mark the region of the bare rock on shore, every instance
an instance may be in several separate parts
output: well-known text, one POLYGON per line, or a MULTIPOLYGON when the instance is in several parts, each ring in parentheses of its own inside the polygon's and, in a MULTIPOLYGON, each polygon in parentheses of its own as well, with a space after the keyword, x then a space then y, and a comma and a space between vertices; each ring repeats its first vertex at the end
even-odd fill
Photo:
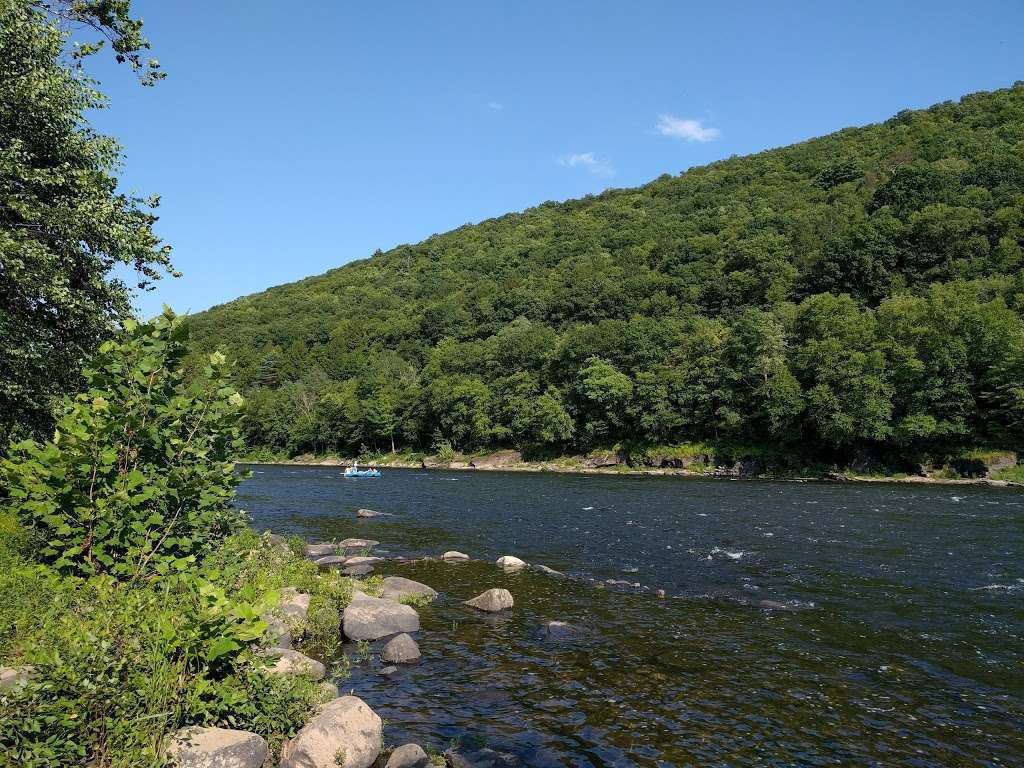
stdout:
POLYGON ((461 552, 451 550, 453 551, 446 551, 442 556, 441 560, 448 562, 452 562, 465 561, 470 559, 469 556, 461 552))
POLYGON ((310 595, 300 591, 295 587, 287 587, 280 590, 279 612, 285 617, 302 621, 306 619, 310 603, 310 595))
POLYGON ((338 550, 338 545, 333 543, 317 543, 306 545, 306 553, 308 557, 315 558, 337 554, 338 550))
POLYGON ((260 617, 267 623, 267 628, 264 632, 264 641, 269 647, 284 648, 290 648, 292 639, 290 631, 287 625, 279 618, 271 614, 265 614, 260 617))
POLYGON ((541 564, 533 564, 529 567, 534 570, 539 571, 547 575, 557 577, 564 577, 566 574, 541 564))
POLYGON ((429 586, 410 579, 394 576, 388 576, 383 579, 381 597, 388 600, 400 601, 407 597, 420 597, 430 600, 436 598, 438 593, 429 586))
POLYGON ((329 568, 333 566, 340 566, 345 564, 349 557, 344 555, 330 555, 318 558, 314 562, 322 568, 329 568))
POLYGON ((403 663, 413 663, 420 660, 421 654, 418 646, 414 639, 407 633, 402 633, 389 641, 381 651, 381 659, 392 664, 403 663))
POLYGON ((527 567, 527 563, 519 558, 511 555, 504 555, 506 556, 499 557, 496 564, 506 570, 520 570, 527 567))
POLYGON ((428 755, 425 752, 418 744, 410 743, 401 746, 395 749, 391 754, 384 768, 429 768, 430 762, 428 755))
POLYGON ((354 556, 348 558, 345 562, 345 567, 351 567, 363 565, 373 566, 386 561, 385 558, 374 556, 354 556))
POLYGON ((0 690, 9 690, 22 687, 27 684, 34 669, 35 668, 27 664, 22 666, 0 667, 0 690))
POLYGON ((624 457, 618 453, 607 451, 596 451, 586 456, 582 462, 582 466, 586 468, 598 468, 618 466, 624 462, 624 457))
POLYGON ((469 462, 469 466, 478 469, 492 469, 522 463, 523 459, 521 451, 507 450, 505 451, 500 451, 476 458, 469 462))
POLYGON ((369 564, 357 564, 343 567, 342 572, 347 576, 364 576, 368 575, 374 571, 374 567, 369 564))
POLYGON ((192 726, 177 732, 168 740, 167 753, 176 768, 262 768, 268 756, 268 744, 262 737, 250 732, 220 728, 192 726))
POLYGON ((487 590, 473 599, 465 601, 464 604, 479 610, 487 612, 498 612, 503 610, 512 608, 515 603, 511 594, 508 590, 500 588, 493 588, 487 590))
POLYGON ((407 632, 415 632, 419 630, 419 616, 412 607, 389 600, 369 597, 361 592, 356 592, 343 614, 343 632, 350 640, 376 640, 391 635, 407 632))
POLYGON ((283 648, 270 648, 261 652, 262 655, 274 660, 266 669, 273 674, 297 675, 306 675, 315 680, 321 680, 326 674, 326 668, 322 663, 304 655, 296 650, 283 648))
POLYGON ((356 696, 344 696, 328 703, 282 748, 280 768, 369 768, 375 761, 380 753, 383 733, 382 719, 364 702, 356 696))

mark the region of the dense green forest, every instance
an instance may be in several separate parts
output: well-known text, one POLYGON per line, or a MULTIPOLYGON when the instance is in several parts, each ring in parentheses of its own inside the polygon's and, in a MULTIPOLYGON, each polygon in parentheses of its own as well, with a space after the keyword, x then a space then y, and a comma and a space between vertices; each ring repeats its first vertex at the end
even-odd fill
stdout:
POLYGON ((943 456, 968 448, 1023 448, 1024 437, 1024 82, 1007 89, 973 95, 806 142, 660 177, 647 185, 534 208, 462 228, 212 309, 191 318, 192 334, 203 350, 221 346, 238 361, 237 378, 248 395, 245 434, 250 446, 293 453, 432 448, 445 443, 466 451, 504 444, 546 454, 622 444, 677 444, 694 441, 768 447, 797 461, 864 462, 943 456))

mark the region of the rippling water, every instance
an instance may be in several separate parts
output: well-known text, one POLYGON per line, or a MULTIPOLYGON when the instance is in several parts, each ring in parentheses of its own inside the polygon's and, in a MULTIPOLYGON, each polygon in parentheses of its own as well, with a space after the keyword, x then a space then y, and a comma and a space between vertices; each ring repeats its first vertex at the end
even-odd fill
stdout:
POLYGON ((488 562, 388 564, 383 571, 426 582, 442 593, 434 605, 421 609, 423 662, 384 678, 371 658, 356 665, 343 687, 365 698, 385 719, 388 744, 413 740, 436 750, 455 740, 513 754, 528 766, 825 765, 1024 765, 1024 495, 1013 489, 953 486, 794 483, 638 477, 388 470, 381 480, 343 480, 337 467, 257 466, 238 494, 256 527, 318 540, 370 535, 395 554, 435 555, 452 548, 488 561, 507 553, 580 577, 561 581, 532 571, 506 575, 488 562), (515 595, 516 609, 497 617, 477 615, 460 602, 491 586, 505 586, 515 595), (537 629, 547 620, 571 621, 584 631, 576 641, 554 643, 540 639, 537 629), (357 506, 392 512, 395 517, 355 520, 357 506), (642 585, 597 587, 607 579, 642 585))

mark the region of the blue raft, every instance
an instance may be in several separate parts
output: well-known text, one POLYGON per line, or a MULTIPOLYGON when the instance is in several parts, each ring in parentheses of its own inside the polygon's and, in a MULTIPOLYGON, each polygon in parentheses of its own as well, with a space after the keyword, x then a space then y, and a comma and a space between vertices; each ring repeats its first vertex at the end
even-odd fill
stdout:
POLYGON ((377 478, 381 477, 381 472, 376 469, 363 470, 349 469, 344 472, 344 478, 377 478))

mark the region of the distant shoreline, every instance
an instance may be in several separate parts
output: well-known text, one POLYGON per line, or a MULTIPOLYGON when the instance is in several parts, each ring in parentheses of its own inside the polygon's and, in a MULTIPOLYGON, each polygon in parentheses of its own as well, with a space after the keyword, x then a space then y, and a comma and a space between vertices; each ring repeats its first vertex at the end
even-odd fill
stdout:
MULTIPOLYGON (((558 464, 551 462, 523 462, 491 466, 473 466, 468 462, 456 461, 446 464, 395 460, 386 461, 360 462, 373 467, 439 471, 513 472, 570 474, 583 475, 677 477, 712 479, 789 481, 796 482, 875 483, 998 487, 1003 488, 1024 488, 1024 483, 987 478, 950 478, 914 475, 900 476, 873 476, 839 473, 816 475, 791 475, 766 473, 742 475, 719 471, 698 471, 676 468, 638 467, 623 465, 604 467, 592 467, 558 464)), ((330 456, 317 460, 306 457, 287 460, 238 460, 235 464, 285 466, 312 466, 343 467, 351 464, 354 460, 330 456)))

